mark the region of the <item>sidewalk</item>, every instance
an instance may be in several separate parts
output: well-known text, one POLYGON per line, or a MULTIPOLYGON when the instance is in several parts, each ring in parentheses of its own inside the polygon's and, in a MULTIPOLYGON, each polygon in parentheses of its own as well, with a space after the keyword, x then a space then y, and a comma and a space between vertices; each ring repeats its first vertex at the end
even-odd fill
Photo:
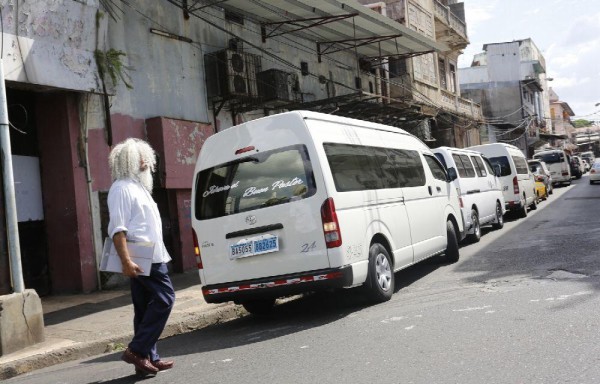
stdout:
MULTIPOLYGON (((11 354, 0 357, 0 381, 41 368, 69 361, 111 352, 124 348, 133 336, 133 312, 128 285, 119 289, 74 295, 41 297, 45 326, 45 341, 11 354)), ((220 304, 206 304, 201 293, 199 277, 196 271, 181 274, 171 273, 171 278, 176 291, 176 302, 161 338, 178 335, 241 316, 245 313, 243 309, 230 303, 220 304)))

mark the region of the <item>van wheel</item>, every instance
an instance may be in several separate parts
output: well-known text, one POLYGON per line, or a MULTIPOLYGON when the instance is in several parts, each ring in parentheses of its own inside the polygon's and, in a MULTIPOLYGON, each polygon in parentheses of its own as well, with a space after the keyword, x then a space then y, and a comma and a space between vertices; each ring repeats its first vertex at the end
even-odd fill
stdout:
POLYGON ((496 207, 496 219, 492 226, 495 229, 499 229, 503 228, 504 224, 503 216, 502 211, 502 207, 500 203, 501 202, 497 202, 496 207))
POLYGON ((445 258, 448 262, 453 263, 459 261, 459 252, 458 239, 456 234, 456 230, 452 221, 448 220, 447 223, 447 247, 445 251, 445 258))
POLYGON ((250 313, 254 315, 264 315, 269 313, 272 309, 275 303, 275 298, 271 299, 265 299, 253 300, 247 301, 242 303, 243 307, 250 313))
POLYGON ((479 242, 481 237, 481 229, 477 211, 474 209, 472 209, 471 214, 471 220, 473 228, 473 233, 468 235, 469 241, 473 243, 479 242))
POLYGON ((394 274, 391 259, 386 249, 380 243, 376 243, 370 246, 369 254, 368 273, 367 279, 364 285, 368 295, 372 302, 377 303, 388 301, 392 296, 394 289, 394 274))

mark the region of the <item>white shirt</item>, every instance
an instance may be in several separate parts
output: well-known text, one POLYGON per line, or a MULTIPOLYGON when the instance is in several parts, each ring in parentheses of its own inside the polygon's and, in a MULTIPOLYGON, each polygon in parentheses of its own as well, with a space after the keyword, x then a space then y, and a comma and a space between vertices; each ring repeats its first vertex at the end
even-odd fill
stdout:
POLYGON ((158 208, 148 191, 139 182, 132 179, 124 179, 115 181, 110 188, 107 200, 110 218, 108 229, 108 234, 111 238, 117 233, 122 231, 126 233, 126 240, 136 242, 151 242, 155 244, 153 259, 152 263, 165 263, 172 260, 166 249, 163 241, 162 228, 162 224, 158 208))

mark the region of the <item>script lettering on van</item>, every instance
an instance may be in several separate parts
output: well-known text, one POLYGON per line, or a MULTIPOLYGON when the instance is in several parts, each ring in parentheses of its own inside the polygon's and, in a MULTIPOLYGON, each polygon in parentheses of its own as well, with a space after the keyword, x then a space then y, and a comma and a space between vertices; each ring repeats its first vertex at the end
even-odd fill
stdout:
POLYGON ((303 184, 302 180, 296 177, 294 179, 286 181, 282 180, 278 180, 273 183, 271 187, 266 187, 260 188, 254 187, 250 187, 245 190, 243 197, 248 197, 274 190, 288 188, 297 185, 303 184))
POLYGON ((230 185, 220 186, 220 187, 215 185, 211 186, 208 190, 203 193, 203 197, 206 197, 213 194, 229 190, 235 188, 239 185, 239 181, 236 182, 230 185))

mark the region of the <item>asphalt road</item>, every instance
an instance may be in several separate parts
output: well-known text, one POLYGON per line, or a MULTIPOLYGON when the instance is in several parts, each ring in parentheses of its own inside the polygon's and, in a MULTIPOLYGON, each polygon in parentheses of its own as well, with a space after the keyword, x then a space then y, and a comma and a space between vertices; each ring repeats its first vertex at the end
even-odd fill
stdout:
MULTIPOLYGON (((269 318, 246 317, 160 342, 161 354, 176 359, 176 367, 144 382, 166 383, 478 383, 599 383, 600 376, 600 185, 590 185, 585 176, 568 187, 560 188, 525 219, 509 219, 502 230, 485 229, 480 243, 462 246, 460 262, 449 265, 430 260, 396 274, 397 292, 389 302, 370 307, 355 291, 313 295, 279 304, 269 318)), ((134 383, 133 368, 119 360, 120 353, 55 366, 6 381, 10 383, 46 384, 55 383, 134 383)))

